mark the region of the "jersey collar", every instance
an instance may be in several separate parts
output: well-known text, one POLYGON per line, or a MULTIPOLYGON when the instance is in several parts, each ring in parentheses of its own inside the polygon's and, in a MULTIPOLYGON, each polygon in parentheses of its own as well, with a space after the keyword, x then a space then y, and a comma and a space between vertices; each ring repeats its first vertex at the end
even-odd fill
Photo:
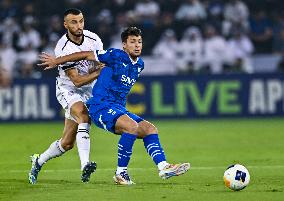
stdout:
POLYGON ((132 64, 133 65, 137 64, 140 59, 140 57, 137 57, 136 61, 135 61, 129 56, 130 55, 126 53, 128 52, 126 52, 123 50, 122 50, 128 57, 132 64))
POLYGON ((132 64, 133 65, 137 63, 139 59, 139 57, 136 58, 136 61, 135 61, 128 55, 130 60, 132 64))
POLYGON ((69 41, 73 43, 78 46, 82 45, 84 41, 85 36, 83 33, 82 39, 83 40, 79 43, 76 42, 71 40, 68 35, 68 33, 66 33, 66 36, 68 40, 69 41))

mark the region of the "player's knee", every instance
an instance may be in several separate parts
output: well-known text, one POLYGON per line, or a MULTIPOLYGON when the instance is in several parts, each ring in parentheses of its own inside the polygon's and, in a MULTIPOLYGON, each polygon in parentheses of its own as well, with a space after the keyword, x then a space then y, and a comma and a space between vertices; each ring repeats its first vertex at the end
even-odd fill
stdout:
POLYGON ((147 134, 158 134, 158 130, 155 126, 151 125, 152 126, 149 126, 147 130, 147 134))
POLYGON ((74 142, 61 140, 61 144, 62 148, 66 151, 71 150, 74 146, 74 142))
POLYGON ((85 105, 78 103, 74 104, 71 109, 71 113, 74 117, 76 119, 77 123, 86 123, 90 121, 87 108, 86 109, 85 105))
POLYGON ((77 115, 77 123, 85 123, 89 122, 89 117, 87 109, 83 109, 79 111, 78 110, 76 117, 77 115))
POLYGON ((136 134, 137 134, 138 130, 138 126, 137 122, 133 121, 132 121, 128 123, 126 130, 127 133, 136 134))

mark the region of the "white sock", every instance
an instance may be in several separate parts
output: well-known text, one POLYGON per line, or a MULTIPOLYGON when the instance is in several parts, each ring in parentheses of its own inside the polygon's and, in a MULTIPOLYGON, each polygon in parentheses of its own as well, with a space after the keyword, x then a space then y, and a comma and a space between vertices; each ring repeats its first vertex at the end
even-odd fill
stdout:
POLYGON ((90 144, 89 129, 90 131, 90 124, 86 123, 82 123, 78 125, 78 128, 76 137, 76 141, 79 155, 81 163, 81 170, 83 170, 84 166, 89 162, 90 144))
POLYGON ((163 161, 159 163, 158 162, 158 166, 157 164, 159 171, 160 171, 164 169, 169 163, 165 162, 167 161, 163 161))
POLYGON ((61 145, 61 139, 59 140, 57 140, 51 144, 49 148, 43 153, 40 156, 38 160, 39 165, 41 165, 41 166, 49 160, 53 158, 61 156, 65 151, 61 145))
POLYGON ((122 172, 127 171, 127 167, 117 167, 116 174, 120 174, 122 172))

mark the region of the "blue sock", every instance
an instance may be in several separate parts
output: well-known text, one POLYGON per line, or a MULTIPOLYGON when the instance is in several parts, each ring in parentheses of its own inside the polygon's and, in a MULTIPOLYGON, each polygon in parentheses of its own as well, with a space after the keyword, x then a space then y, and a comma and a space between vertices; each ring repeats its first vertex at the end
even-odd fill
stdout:
POLYGON ((119 142, 118 143, 118 167, 127 167, 131 156, 132 154, 132 148, 137 137, 136 135, 125 133, 123 133, 120 138, 119 142))
POLYGON ((152 158, 156 165, 157 165, 161 162, 166 161, 166 157, 165 156, 164 151, 159 141, 159 139, 158 134, 150 134, 143 138, 144 143, 144 147, 145 147, 148 153, 152 158))

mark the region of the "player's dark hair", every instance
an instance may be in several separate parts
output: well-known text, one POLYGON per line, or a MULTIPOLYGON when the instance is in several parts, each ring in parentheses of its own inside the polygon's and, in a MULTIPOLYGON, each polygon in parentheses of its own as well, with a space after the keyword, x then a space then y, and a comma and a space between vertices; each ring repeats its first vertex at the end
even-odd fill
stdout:
POLYGON ((78 15, 82 13, 82 11, 76 8, 70 8, 66 10, 65 10, 64 14, 64 18, 69 14, 78 15))
POLYGON ((142 36, 142 33, 140 29, 136 27, 129 27, 125 29, 121 34, 121 38, 122 42, 126 42, 129 35, 130 36, 132 35, 137 36, 142 36))

